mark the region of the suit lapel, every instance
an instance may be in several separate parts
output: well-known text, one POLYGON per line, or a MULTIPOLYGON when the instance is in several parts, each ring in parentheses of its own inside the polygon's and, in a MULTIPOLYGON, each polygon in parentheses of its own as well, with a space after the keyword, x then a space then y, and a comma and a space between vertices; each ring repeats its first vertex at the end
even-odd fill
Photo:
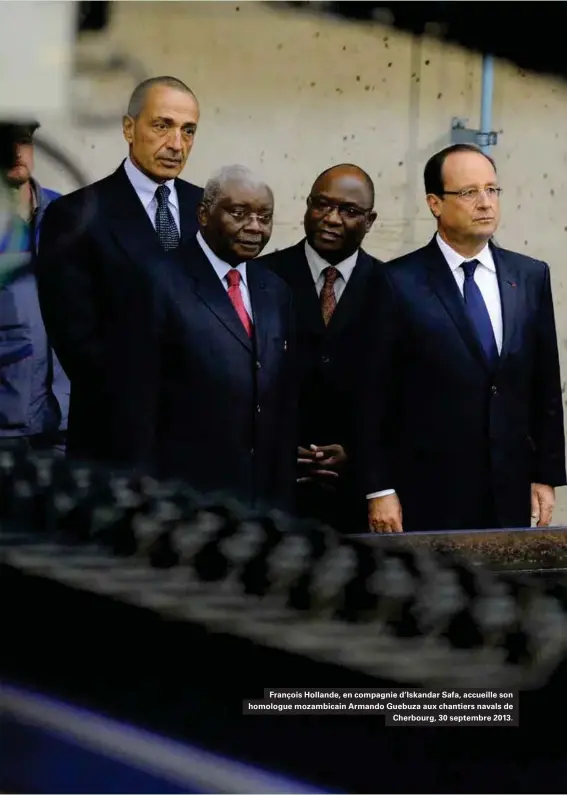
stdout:
POLYGON ((255 261, 247 262, 247 279, 254 319, 255 340, 257 359, 262 360, 263 355, 267 349, 270 329, 274 321, 279 316, 277 295, 269 286, 263 276, 261 267, 255 261))
MULTIPOLYGON (((163 251, 152 222, 130 182, 122 164, 109 179, 105 200, 111 217, 111 228, 120 243, 134 261, 147 261, 157 258, 161 260, 170 256, 163 251)), ((195 234, 196 222, 192 224, 190 222, 195 214, 195 201, 183 180, 176 179, 175 183, 179 206, 179 214, 181 230, 180 245, 189 241, 195 234)))
POLYGON ((195 235, 196 217, 195 200, 191 195, 186 184, 182 179, 176 179, 175 184, 179 206, 180 232, 180 244, 188 242, 190 238, 195 235))
POLYGON ((373 267, 372 259, 361 249, 358 254, 357 261, 346 286, 341 296, 327 329, 327 333, 331 336, 340 333, 349 324, 358 317, 366 293, 365 287, 373 267))
POLYGON ((463 298, 452 272, 434 238, 425 249, 428 262, 429 277, 431 286, 455 324, 459 332, 467 345, 486 369, 489 365, 479 341, 466 315, 463 298))
POLYGON ((282 274, 292 290, 294 303, 299 326, 303 332, 315 334, 324 334, 326 330, 322 315, 319 298, 305 253, 305 240, 301 242, 289 250, 289 260, 286 264, 286 274, 282 274))
POLYGON ((122 164, 117 171, 109 177, 104 199, 107 208, 111 230, 119 244, 135 262, 144 263, 151 263, 153 267, 160 261, 169 258, 162 248, 155 230, 147 213, 130 182, 122 164))
MULTIPOLYGON (((197 242, 192 240, 187 245, 178 249, 178 253, 182 257, 184 265, 193 279, 196 293, 208 308, 217 318, 247 349, 252 350, 252 341, 248 336, 225 289, 213 267, 197 242)), ((256 321, 256 310, 252 293, 251 299, 254 315, 256 321)), ((251 269, 247 265, 247 278, 250 283, 249 273, 251 269)))
MULTIPOLYGON (((133 261, 152 269, 166 272, 174 265, 178 267, 179 259, 185 272, 192 276, 197 294, 220 321, 247 349, 252 350, 252 342, 248 336, 225 289, 201 248, 190 232, 188 241, 183 239, 183 229, 180 245, 176 251, 168 253, 163 250, 153 226, 122 166, 109 178, 104 197, 111 229, 117 241, 133 261)), ((181 219, 186 215, 186 193, 182 188, 178 193, 181 219)))
POLYGON ((502 349, 499 364, 500 366, 509 352, 516 325, 519 290, 519 275, 514 263, 506 252, 491 243, 491 249, 496 266, 500 295, 503 325, 503 336, 502 349))
POLYGON ((285 264, 285 273, 281 273, 293 291, 294 302, 301 330, 308 333, 331 336, 342 332, 347 325, 357 317, 365 296, 365 286, 374 266, 372 258, 360 249, 356 265, 342 294, 329 324, 326 328, 322 316, 320 301, 305 253, 305 241, 303 241, 288 250, 288 259, 285 264))

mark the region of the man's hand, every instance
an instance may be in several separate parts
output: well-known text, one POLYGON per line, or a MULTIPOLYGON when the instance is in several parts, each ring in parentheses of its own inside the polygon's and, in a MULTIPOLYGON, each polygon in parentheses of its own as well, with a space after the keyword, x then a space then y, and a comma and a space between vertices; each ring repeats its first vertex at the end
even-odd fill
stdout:
POLYGON ((399 533, 403 532, 402 518, 402 509, 401 504, 396 494, 392 494, 386 496, 374 498, 368 500, 368 508, 369 530, 376 533, 399 533))
MULTIPOLYGON (((297 483, 307 482, 312 480, 311 473, 315 460, 315 452, 313 449, 309 449, 299 446, 298 449, 298 457, 297 461, 301 474, 297 479, 297 483)), ((323 456, 319 456, 320 459, 323 456)))
MULTIPOLYGON (((316 449, 315 445, 311 445, 309 449, 305 448, 301 446, 298 447, 298 464, 303 465, 311 465, 315 461, 316 453, 316 449)), ((322 458, 321 454, 318 458, 322 458)))
POLYGON ((311 447, 315 453, 318 469, 326 471, 330 470, 336 472, 347 462, 347 456, 343 447, 337 444, 323 446, 311 445, 311 447))
POLYGON ((347 459, 346 453, 341 445, 336 444, 324 446, 320 446, 312 444, 309 449, 301 447, 298 448, 298 463, 301 468, 305 470, 305 474, 298 478, 298 482, 303 482, 319 478, 323 480, 330 481, 337 478, 339 474, 338 470, 343 466, 347 459))
POLYGON ((555 489, 548 485, 537 483, 531 483, 532 519, 537 520, 537 527, 546 527, 550 525, 552 520, 553 511, 555 504, 555 489))

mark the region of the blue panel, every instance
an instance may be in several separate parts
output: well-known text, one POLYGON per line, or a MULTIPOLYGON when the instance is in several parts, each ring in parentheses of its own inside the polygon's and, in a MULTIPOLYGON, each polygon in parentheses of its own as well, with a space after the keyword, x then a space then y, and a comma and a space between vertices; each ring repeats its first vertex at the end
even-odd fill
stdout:
POLYGON ((32 793, 57 793, 73 795, 79 792, 88 795, 92 793, 122 793, 128 795, 137 793, 141 795, 155 793, 198 793, 198 790, 174 786, 171 782, 145 772, 127 763, 109 758, 104 755, 82 747, 71 741, 50 733, 43 729, 18 723, 10 719, 2 718, 2 765, 0 773, 0 784, 7 783, 21 792, 32 793))
POLYGON ((175 741, 28 690, 0 683, 0 709, 2 713, 2 733, 0 755, 0 791, 16 790, 29 793, 101 793, 147 794, 158 793, 278 793, 323 795, 323 790, 188 744, 175 741))

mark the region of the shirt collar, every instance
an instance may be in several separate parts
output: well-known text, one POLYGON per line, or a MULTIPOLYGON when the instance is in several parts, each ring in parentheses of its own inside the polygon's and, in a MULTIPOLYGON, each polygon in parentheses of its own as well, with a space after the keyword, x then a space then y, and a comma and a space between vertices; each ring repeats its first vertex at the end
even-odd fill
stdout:
POLYGON ((38 182, 32 177, 30 178, 31 194, 31 210, 32 214, 42 207, 42 204, 45 204, 45 200, 40 186, 38 182))
MULTIPOLYGON (((444 257, 452 271, 454 272, 466 261, 471 258, 464 257, 456 251, 444 241, 438 233, 436 235, 436 241, 444 257)), ((493 256, 488 242, 485 247, 473 258, 485 267, 494 272, 496 272, 493 256)))
MULTIPOLYGON (((330 263, 321 257, 305 239, 305 253, 312 275, 314 281, 317 282, 322 273, 325 268, 329 267, 330 263)), ((359 251, 358 250, 335 266, 338 271, 344 279, 346 283, 351 275, 357 261, 359 251)))
MULTIPOLYGON (((203 237, 199 230, 196 237, 198 243, 221 281, 225 282, 228 272, 234 269, 233 266, 219 258, 212 250, 203 237)), ((240 272, 243 284, 247 287, 247 280, 246 263, 241 263, 235 268, 240 272)))
POLYGON ((159 184, 164 184, 171 190, 167 201, 178 209, 178 204, 177 193, 175 187, 175 179, 168 180, 164 183, 157 183, 141 172, 128 156, 124 163, 124 169, 128 178, 146 210, 155 197, 156 190, 159 184))

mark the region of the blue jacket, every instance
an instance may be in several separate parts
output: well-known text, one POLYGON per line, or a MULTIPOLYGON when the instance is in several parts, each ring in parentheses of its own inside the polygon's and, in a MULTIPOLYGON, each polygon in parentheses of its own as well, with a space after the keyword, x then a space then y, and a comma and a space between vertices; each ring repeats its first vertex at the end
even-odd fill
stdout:
POLYGON ((27 225, 13 218, 5 230, 0 230, 0 437, 14 437, 58 432, 67 428, 70 387, 69 381, 48 342, 39 305, 34 267, 41 221, 46 208, 50 202, 58 198, 60 194, 43 188, 33 181, 37 204, 32 223, 27 225))

